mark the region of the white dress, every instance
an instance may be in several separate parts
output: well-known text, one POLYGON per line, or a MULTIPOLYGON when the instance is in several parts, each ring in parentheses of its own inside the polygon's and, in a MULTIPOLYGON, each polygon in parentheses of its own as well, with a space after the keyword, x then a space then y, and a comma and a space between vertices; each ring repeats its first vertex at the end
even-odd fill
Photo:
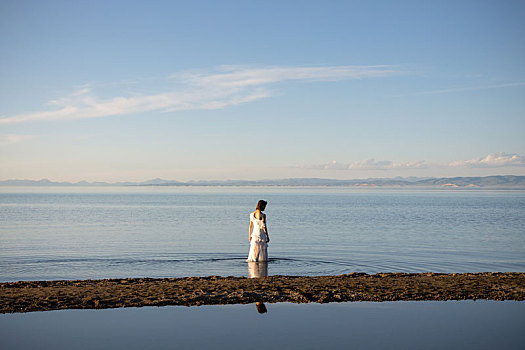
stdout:
POLYGON ((264 230, 265 226, 265 220, 266 216, 263 214, 264 221, 261 219, 257 219, 252 212, 250 216, 250 221, 252 224, 252 231, 250 245, 249 255, 247 261, 250 262, 264 261, 268 261, 267 246, 268 248, 268 237, 264 230))

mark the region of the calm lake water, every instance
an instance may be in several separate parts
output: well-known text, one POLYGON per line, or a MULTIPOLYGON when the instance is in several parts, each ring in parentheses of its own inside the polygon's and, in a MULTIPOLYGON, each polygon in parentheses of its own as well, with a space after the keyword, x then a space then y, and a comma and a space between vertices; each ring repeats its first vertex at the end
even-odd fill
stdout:
POLYGON ((73 279, 125 277, 238 276, 248 275, 247 256, 249 215, 260 198, 268 201, 267 213, 270 238, 268 273, 272 275, 329 275, 355 272, 446 272, 525 271, 525 191, 447 190, 409 190, 313 188, 219 188, 183 187, 27 188, 0 188, 0 281, 52 279, 73 279))

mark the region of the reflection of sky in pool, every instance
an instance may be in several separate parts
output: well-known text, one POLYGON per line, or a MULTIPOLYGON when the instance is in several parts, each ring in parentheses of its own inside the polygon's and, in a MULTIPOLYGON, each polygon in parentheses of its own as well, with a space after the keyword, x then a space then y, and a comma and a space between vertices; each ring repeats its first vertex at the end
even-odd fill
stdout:
POLYGON ((525 302, 463 301, 459 302, 395 302, 373 303, 368 302, 320 304, 266 304, 268 312, 259 315, 254 304, 192 307, 154 307, 98 310, 71 310, 0 315, 0 335, 4 349, 143 349, 173 348, 182 349, 192 348, 229 349, 338 349, 520 349, 525 342, 525 302))

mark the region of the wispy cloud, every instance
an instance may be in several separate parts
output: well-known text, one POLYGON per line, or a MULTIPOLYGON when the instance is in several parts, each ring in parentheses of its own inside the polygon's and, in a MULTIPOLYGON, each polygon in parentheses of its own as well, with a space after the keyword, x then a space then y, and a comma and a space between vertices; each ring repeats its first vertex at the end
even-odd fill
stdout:
POLYGON ((219 109, 273 96, 272 84, 288 81, 312 82, 319 81, 335 81, 383 77, 401 73, 399 69, 392 66, 334 66, 312 67, 290 67, 274 66, 257 68, 236 66, 222 66, 212 71, 202 71, 180 72, 167 78, 164 84, 168 83, 171 87, 162 92, 124 96, 116 96, 105 98, 96 97, 96 92, 88 87, 83 87, 66 96, 55 99, 46 103, 47 108, 39 111, 18 114, 0 118, 0 124, 19 123, 35 121, 64 120, 87 118, 96 118, 155 111, 169 112, 184 110, 207 109, 219 109))
POLYGON ((404 169, 419 169, 426 168, 427 164, 422 160, 414 162, 398 163, 388 160, 377 161, 374 159, 369 159, 361 162, 347 163, 340 163, 336 161, 329 162, 329 163, 313 165, 304 165, 299 167, 307 169, 328 170, 381 170, 404 169))
POLYGON ((6 134, 4 135, 0 135, 0 145, 6 145, 15 144, 31 138, 34 136, 30 135, 12 134, 6 134))
POLYGON ((525 157, 519 155, 514 153, 513 154, 509 154, 502 152, 498 152, 487 155, 485 158, 477 158, 468 160, 451 162, 448 166, 455 167, 459 167, 463 166, 475 168, 493 168, 514 166, 521 167, 525 167, 525 157))
POLYGON ((472 91, 503 88, 514 87, 518 87, 525 86, 525 82, 513 82, 509 83, 492 85, 483 85, 479 86, 463 87, 444 89, 414 92, 413 93, 399 94, 394 95, 391 97, 402 97, 419 96, 426 95, 443 94, 459 92, 472 91))

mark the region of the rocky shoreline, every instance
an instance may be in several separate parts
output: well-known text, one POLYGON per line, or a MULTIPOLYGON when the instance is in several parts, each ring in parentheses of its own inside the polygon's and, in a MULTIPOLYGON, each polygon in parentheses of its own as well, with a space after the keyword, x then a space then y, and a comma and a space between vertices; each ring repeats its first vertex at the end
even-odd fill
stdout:
POLYGON ((89 280, 33 281, 24 281, 0 284, 0 313, 10 313, 68 309, 96 309, 130 307, 177 305, 192 306, 201 305, 291 302, 296 303, 315 302, 319 303, 359 301, 438 300, 473 300, 480 299, 525 301, 525 273, 469 273, 457 274, 421 273, 416 274, 398 273, 382 273, 371 275, 361 273, 333 276, 273 276, 256 278, 211 276, 207 277, 167 278, 160 279, 144 278, 89 280))

